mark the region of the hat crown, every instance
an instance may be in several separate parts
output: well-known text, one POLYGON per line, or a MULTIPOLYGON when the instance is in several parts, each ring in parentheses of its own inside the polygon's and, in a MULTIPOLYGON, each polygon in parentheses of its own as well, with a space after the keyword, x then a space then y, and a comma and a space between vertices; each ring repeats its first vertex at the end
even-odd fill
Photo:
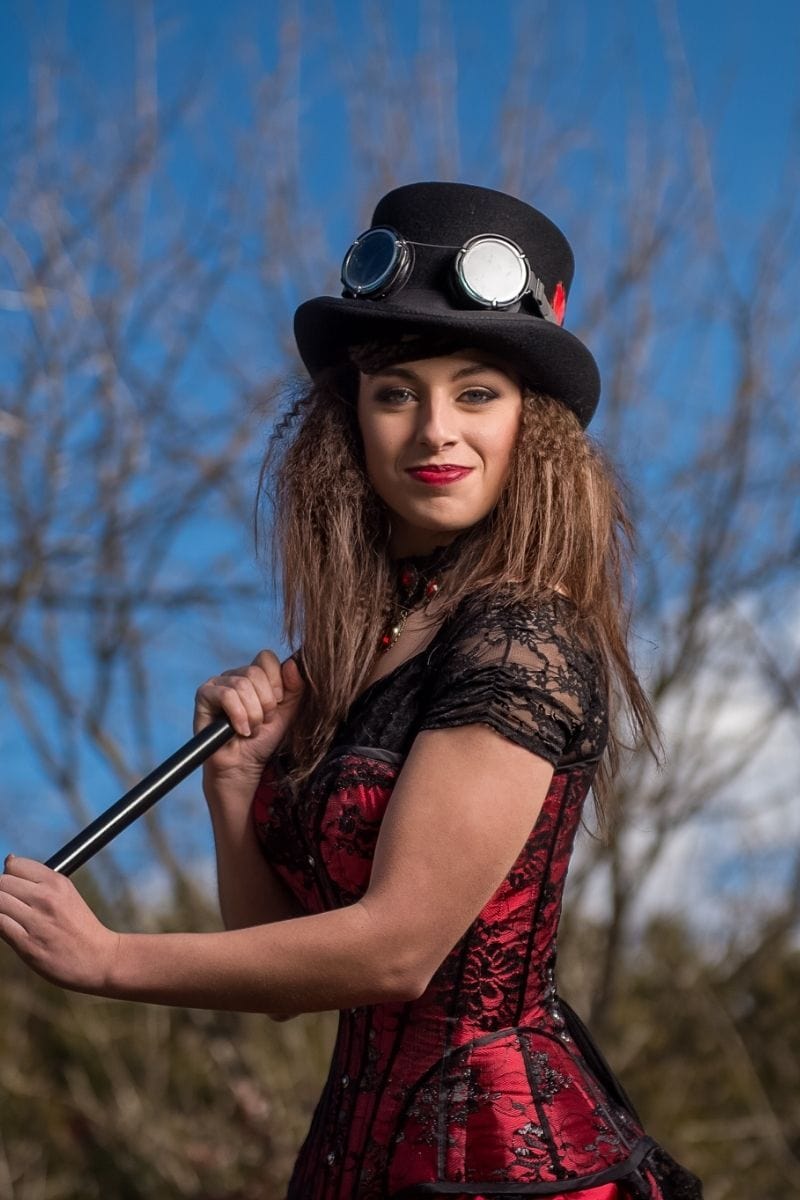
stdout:
POLYGON ((574 256, 569 243, 561 231, 547 216, 518 198, 491 189, 469 184, 432 181, 400 186, 383 196, 375 208, 371 227, 390 226, 408 241, 458 248, 471 238, 483 234, 498 234, 513 241, 524 251, 533 270, 544 283, 549 297, 559 282, 568 294, 574 273, 574 256))

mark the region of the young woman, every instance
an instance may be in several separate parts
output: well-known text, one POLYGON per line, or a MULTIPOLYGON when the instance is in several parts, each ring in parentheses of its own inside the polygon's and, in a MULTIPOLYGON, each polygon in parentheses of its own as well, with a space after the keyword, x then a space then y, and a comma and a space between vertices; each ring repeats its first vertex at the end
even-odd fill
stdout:
POLYGON ((623 570, 630 528, 611 469, 585 431, 600 396, 598 371, 589 350, 562 326, 574 259, 564 235, 542 214, 512 196, 463 184, 427 183, 398 188, 379 202, 372 224, 344 256, 342 299, 320 297, 302 304, 294 319, 298 348, 313 381, 276 429, 262 475, 262 491, 274 508, 274 544, 283 579, 287 638, 298 649, 282 663, 272 651, 208 681, 197 692, 195 728, 226 712, 239 735, 206 763, 204 785, 214 830, 224 933, 119 936, 98 923, 67 880, 32 861, 10 858, 0 884, 0 934, 41 974, 67 987, 131 1000, 265 1012, 281 1020, 295 1013, 338 1009, 340 1025, 329 1077, 292 1175, 289 1200, 375 1200, 391 1196, 570 1197, 574 1200, 698 1200, 700 1183, 650 1138, 577 1017, 555 990, 556 936, 566 869, 589 787, 601 812, 618 759, 620 720, 629 720, 652 749, 657 740, 652 712, 628 658, 623 570))

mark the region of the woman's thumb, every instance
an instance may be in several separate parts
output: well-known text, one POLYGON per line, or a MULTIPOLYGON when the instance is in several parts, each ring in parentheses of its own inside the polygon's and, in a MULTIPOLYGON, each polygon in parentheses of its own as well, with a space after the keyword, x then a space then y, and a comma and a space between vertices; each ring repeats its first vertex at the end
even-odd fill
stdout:
POLYGON ((281 664, 281 672, 284 689, 284 702, 299 697, 306 684, 294 657, 290 657, 281 664))

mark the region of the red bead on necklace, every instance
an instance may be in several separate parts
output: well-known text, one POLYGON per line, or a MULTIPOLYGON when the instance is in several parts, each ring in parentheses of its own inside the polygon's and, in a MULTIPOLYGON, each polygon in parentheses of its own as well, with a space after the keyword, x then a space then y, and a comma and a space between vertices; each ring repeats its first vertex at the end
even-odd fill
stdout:
POLYGON ((387 623, 379 642, 379 651, 385 652, 396 643, 402 632, 408 617, 412 611, 425 608, 441 590, 444 576, 457 560, 466 534, 460 534, 449 543, 436 547, 431 553, 401 558, 395 561, 396 576, 394 603, 387 617, 387 623))
POLYGON ((440 580, 434 575, 426 576, 414 563, 404 563, 400 568, 398 575, 398 595, 396 606, 380 639, 379 649, 385 652, 398 640, 410 613, 416 609, 426 607, 440 589, 440 580))

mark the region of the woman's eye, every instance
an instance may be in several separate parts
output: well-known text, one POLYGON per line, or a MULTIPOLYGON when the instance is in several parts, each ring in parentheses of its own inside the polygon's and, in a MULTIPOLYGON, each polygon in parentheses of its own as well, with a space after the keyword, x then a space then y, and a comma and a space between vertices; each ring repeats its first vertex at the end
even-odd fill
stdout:
POLYGON ((496 397, 496 393, 490 390, 482 388, 473 388, 461 394, 461 398, 466 400, 471 404, 479 404, 488 402, 496 397))
POLYGON ((409 398, 413 398, 413 393, 407 388, 400 388, 398 387, 385 389, 379 392, 377 396, 378 401, 384 403, 403 403, 409 398))
MULTIPOLYGON (((402 387, 384 388, 377 393, 376 398, 379 403, 399 405, 404 405, 407 401, 416 399, 416 395, 411 389, 402 387)), ((481 388, 475 387, 459 393, 458 400, 473 406, 484 404, 496 398, 497 393, 487 388, 481 388)))

